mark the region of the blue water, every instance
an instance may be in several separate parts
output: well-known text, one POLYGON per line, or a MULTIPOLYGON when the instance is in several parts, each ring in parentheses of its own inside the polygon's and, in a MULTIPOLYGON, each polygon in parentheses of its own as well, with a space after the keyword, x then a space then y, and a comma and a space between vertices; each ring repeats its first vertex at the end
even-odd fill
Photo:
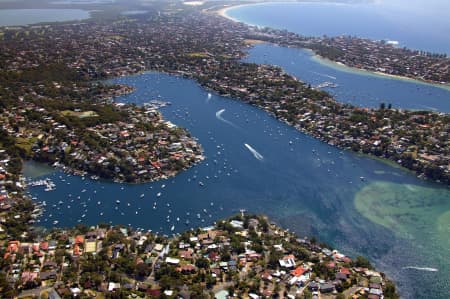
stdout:
POLYGON ((255 25, 282 29, 308 36, 326 36, 351 35, 379 40, 399 41, 399 46, 406 46, 410 48, 433 52, 450 54, 450 39, 447 35, 450 31, 450 2, 445 0, 434 0, 430 1, 420 0, 411 1, 403 0, 382 0, 369 3, 348 4, 324 3, 269 3, 239 7, 228 10, 227 15, 240 21, 255 25))
MULTIPOLYGON (((59 226, 72 226, 80 222, 88 225, 104 222, 128 224, 134 227, 166 233, 178 232, 188 228, 210 224, 219 218, 235 214, 242 208, 255 213, 265 213, 284 226, 302 235, 317 235, 319 239, 332 244, 349 255, 364 254, 396 280, 406 298, 445 298, 450 289, 441 276, 449 273, 449 260, 442 257, 448 250, 421 243, 422 238, 436 238, 428 244, 440 244, 439 237, 430 228, 425 234, 418 228, 419 236, 413 228, 410 238, 403 238, 382 226, 371 222, 357 211, 354 204, 356 193, 376 182, 387 182, 400 186, 428 187, 450 195, 447 189, 417 179, 413 174, 378 161, 349 152, 339 150, 301 133, 269 116, 265 112, 231 99, 212 95, 190 80, 158 73, 147 73, 140 75, 121 78, 114 81, 136 87, 136 92, 118 99, 124 102, 142 103, 159 96, 173 104, 161 110, 165 117, 178 125, 186 127, 203 145, 207 159, 200 164, 170 179, 141 185, 131 185, 85 179, 56 172, 47 176, 53 179, 57 185, 57 190, 48 193, 39 187, 29 188, 36 201, 46 201, 46 211, 40 223, 51 228, 55 219, 59 226), (439 266, 440 272, 423 273, 401 269, 413 265, 439 266), (432 295, 422 292, 429 287, 435 287, 432 295)), ((433 200, 425 193, 420 195, 421 200, 433 200)), ((450 204, 442 208, 450 211, 450 204)))
POLYGON ((279 66, 299 79, 314 86, 318 85, 324 82, 329 82, 339 85, 334 88, 330 87, 322 88, 330 93, 339 101, 361 107, 379 107, 380 103, 391 104, 395 108, 421 110, 430 110, 450 113, 450 90, 419 82, 394 79, 388 77, 355 70, 330 63, 325 63, 313 55, 311 51, 300 49, 282 47, 270 44, 258 44, 249 50, 245 61, 263 64, 271 64, 279 66))
POLYGON ((45 22, 57 22, 86 19, 90 17, 90 13, 87 11, 79 9, 0 9, 0 26, 16 26, 33 24, 45 22))

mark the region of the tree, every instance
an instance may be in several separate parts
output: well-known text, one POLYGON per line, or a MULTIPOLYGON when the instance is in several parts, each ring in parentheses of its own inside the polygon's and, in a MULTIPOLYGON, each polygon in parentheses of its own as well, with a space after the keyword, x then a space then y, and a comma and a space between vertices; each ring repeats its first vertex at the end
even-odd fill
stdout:
POLYGON ((373 268, 368 259, 362 256, 358 256, 356 259, 355 263, 354 261, 356 267, 359 267, 371 269, 373 268))
POLYGON ((209 266, 209 260, 205 258, 202 257, 198 259, 197 260, 195 264, 198 268, 200 268, 207 269, 209 266))

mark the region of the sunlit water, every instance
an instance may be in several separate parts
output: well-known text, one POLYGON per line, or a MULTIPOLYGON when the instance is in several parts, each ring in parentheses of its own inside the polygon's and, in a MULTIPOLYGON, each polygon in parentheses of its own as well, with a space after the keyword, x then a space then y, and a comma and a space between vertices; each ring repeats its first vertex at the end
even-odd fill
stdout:
POLYGON ((348 35, 371 38, 372 39, 398 42, 398 46, 406 46, 410 48, 433 52, 450 54, 450 40, 447 35, 450 30, 450 2, 445 0, 434 0, 430 1, 420 0, 380 0, 371 2, 351 4, 326 2, 322 3, 268 3, 238 7, 228 10, 227 15, 240 21, 255 25, 283 29, 308 36, 319 36, 326 35, 331 36, 348 35))
POLYGON ((0 9, 0 26, 16 26, 33 24, 40 23, 57 22, 86 19, 90 17, 90 13, 87 11, 79 9, 0 9))
POLYGON ((211 224, 217 219, 237 213, 242 208, 255 213, 265 213, 285 227, 294 230, 301 235, 315 235, 350 255, 362 254, 367 256, 397 281, 405 298, 446 298, 450 289, 448 282, 449 273, 448 218, 450 192, 445 188, 417 179, 413 174, 373 159, 337 149, 305 135, 274 119, 262 111, 228 98, 212 95, 190 80, 158 73, 148 73, 140 75, 121 78, 114 81, 135 86, 137 91, 118 100, 140 104, 158 98, 172 102, 171 106, 162 109, 164 116, 173 122, 188 129, 204 147, 207 160, 171 179, 140 185, 131 185, 85 179, 56 172, 48 176, 57 184, 56 191, 45 192, 43 187, 31 187, 30 191, 37 201, 46 201, 46 212, 39 223, 51 228, 56 220, 58 226, 72 226, 78 223, 93 224, 101 222, 120 223, 169 234, 193 227, 211 224), (438 272, 420 270, 416 268, 437 268, 438 272), (405 201, 399 207, 396 199, 405 201))
POLYGON ((379 107, 381 103, 391 104, 393 108, 450 112, 450 88, 438 87, 433 85, 410 80, 401 80, 344 67, 318 58, 310 51, 302 49, 282 47, 270 44, 258 44, 249 50, 249 54, 244 61, 265 64, 271 64, 279 66, 299 79, 314 86, 327 82, 337 86, 321 88, 331 93, 339 101, 361 107, 379 107))

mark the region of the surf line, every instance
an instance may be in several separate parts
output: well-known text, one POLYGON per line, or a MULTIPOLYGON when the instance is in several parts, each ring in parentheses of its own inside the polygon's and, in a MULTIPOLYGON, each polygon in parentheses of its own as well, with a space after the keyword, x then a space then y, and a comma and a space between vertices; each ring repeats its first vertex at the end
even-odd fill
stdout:
POLYGON ((244 144, 246 148, 250 151, 257 160, 261 160, 260 161, 264 159, 265 158, 252 147, 246 143, 244 144))
POLYGON ((222 115, 225 111, 225 109, 222 109, 216 112, 216 118, 225 123, 235 128, 238 128, 235 124, 223 118, 222 115))
POLYGON ((403 269, 412 269, 422 271, 434 272, 438 272, 438 269, 429 267, 420 267, 410 266, 406 266, 408 267, 403 267, 403 269))

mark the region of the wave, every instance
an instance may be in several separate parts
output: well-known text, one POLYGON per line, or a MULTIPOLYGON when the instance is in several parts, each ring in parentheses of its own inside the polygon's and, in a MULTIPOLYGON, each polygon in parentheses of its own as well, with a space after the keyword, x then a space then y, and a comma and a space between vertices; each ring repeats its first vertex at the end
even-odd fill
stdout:
POLYGON ((408 267, 403 267, 403 269, 412 269, 422 271, 434 272, 438 272, 438 269, 429 267, 422 267, 410 266, 406 266, 408 267))
POLYGON ((313 71, 311 71, 311 72, 320 76, 326 77, 331 79, 336 80, 337 78, 333 76, 317 72, 313 71))
POLYGON ((223 118, 222 115, 225 111, 225 109, 222 109, 216 112, 216 118, 225 123, 234 127, 234 128, 238 128, 235 124, 223 118))
POLYGON ((253 154, 256 159, 261 161, 262 160, 265 158, 252 147, 249 145, 245 143, 246 144, 244 144, 247 149, 253 154))

